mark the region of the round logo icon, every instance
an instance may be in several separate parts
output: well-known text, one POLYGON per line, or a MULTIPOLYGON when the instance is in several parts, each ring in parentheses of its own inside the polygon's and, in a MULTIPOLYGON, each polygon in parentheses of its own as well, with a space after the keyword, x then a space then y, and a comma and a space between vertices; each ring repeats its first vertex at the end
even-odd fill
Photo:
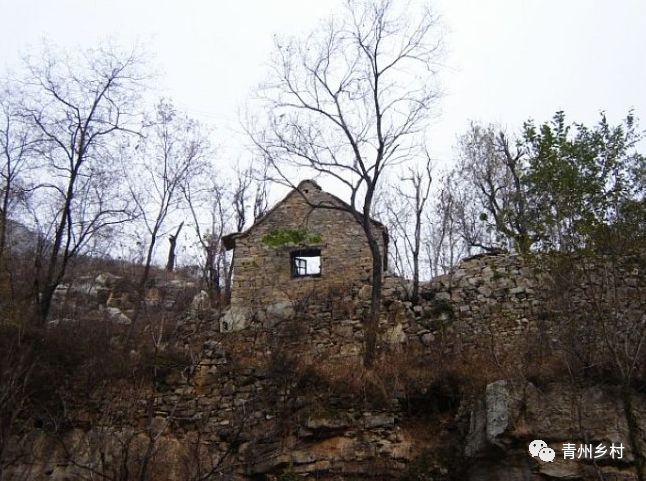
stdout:
POLYGON ((552 448, 548 447, 542 447, 538 454, 539 459, 544 462, 553 462, 555 458, 555 452, 552 448))
POLYGON ((547 447, 547 443, 541 440, 533 440, 529 445, 529 451, 532 457, 537 457, 542 449, 547 447))

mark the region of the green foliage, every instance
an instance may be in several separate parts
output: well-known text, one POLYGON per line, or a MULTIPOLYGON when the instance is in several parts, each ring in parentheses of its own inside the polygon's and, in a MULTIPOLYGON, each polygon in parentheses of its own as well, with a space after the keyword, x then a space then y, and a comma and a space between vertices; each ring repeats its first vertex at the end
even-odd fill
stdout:
POLYGON ((565 250, 594 247, 595 238, 615 224, 627 221, 626 214, 635 202, 643 201, 644 185, 641 179, 645 160, 642 155, 634 151, 635 144, 641 139, 641 133, 637 130, 634 116, 630 113, 620 125, 611 126, 603 113, 598 124, 591 128, 578 123, 566 124, 564 112, 557 112, 551 122, 542 124, 538 129, 530 120, 524 126, 522 143, 528 154, 527 168, 524 179, 532 209, 531 218, 535 219, 534 226, 538 241, 546 248, 565 250))
POLYGON ((449 300, 443 299, 435 299, 431 305, 431 315, 435 317, 448 317, 449 321, 455 318, 455 314, 453 306, 449 300))
POLYGON ((455 320, 456 314, 453 305, 449 300, 432 297, 427 296, 427 301, 430 301, 430 308, 423 311, 422 316, 422 320, 425 327, 434 330, 443 330, 455 320))
POLYGON ((291 244, 297 245, 304 244, 319 244, 323 240, 319 234, 309 232, 305 229, 275 229, 261 239, 263 243, 271 247, 279 247, 291 244))
POLYGON ((603 252, 610 250, 643 248, 646 235, 646 158, 635 150, 642 136, 632 112, 619 125, 611 125, 602 112, 599 122, 591 127, 578 123, 567 122, 564 112, 557 112, 550 121, 537 125, 531 120, 526 122, 514 145, 504 133, 491 126, 473 125, 460 141, 461 162, 459 168, 463 197, 458 215, 465 228, 464 238, 472 245, 486 248, 507 247, 526 255, 533 251, 578 251, 585 249, 603 252))

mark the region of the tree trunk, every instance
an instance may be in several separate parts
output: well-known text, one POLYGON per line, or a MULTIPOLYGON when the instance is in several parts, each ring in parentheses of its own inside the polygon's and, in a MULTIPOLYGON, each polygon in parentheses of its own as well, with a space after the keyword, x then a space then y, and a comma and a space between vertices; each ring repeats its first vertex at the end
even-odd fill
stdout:
POLYGON ((419 200, 416 209, 415 229, 414 246, 412 254, 413 258, 413 285, 411 299, 414 304, 417 304, 419 300, 419 263, 421 244, 421 223, 422 209, 420 209, 419 200))
POLYGON ((151 240, 147 250, 146 260, 144 265, 144 269, 137 288, 137 297, 134 308, 134 311, 128 332, 127 341, 123 346, 129 346, 129 343, 135 331, 135 326, 140 316, 142 308, 145 306, 145 298, 146 286, 150 273, 152 261, 152 257, 157 238, 159 222, 157 222, 151 234, 151 240))
POLYGON ((372 368, 374 364, 376 356, 377 340, 378 329, 381 309, 382 291, 382 284, 383 262, 379 245, 371 230, 371 221, 368 226, 364 226, 369 246, 372 254, 371 299, 370 311, 368 317, 364 320, 365 326, 365 340, 364 367, 368 369, 372 368))
POLYGON ((152 257, 156 241, 156 235, 153 235, 147 253, 146 260, 144 266, 144 270, 138 286, 138 293, 140 298, 139 303, 143 300, 143 296, 145 292, 145 287, 149 277, 152 261, 152 257))
POLYGON ((71 230, 71 215, 72 201, 74 197, 77 178, 81 166, 85 159, 81 155, 85 147, 85 131, 82 131, 78 150, 79 154, 76 160, 68 182, 65 198, 60 221, 56 227, 55 235, 48 264, 44 285, 44 290, 40 298, 38 303, 40 318, 40 325, 45 325, 48 317, 54 292, 65 274, 66 269, 69 258, 69 244, 70 242, 69 235, 64 246, 63 242, 66 231, 71 230), (58 259, 61 254, 62 249, 62 258, 58 259))
POLYGON ((221 301, 220 270, 219 261, 216 255, 216 250, 217 246, 209 242, 205 244, 205 249, 206 255, 204 277, 209 297, 212 303, 218 302, 218 305, 221 301))
POLYGON ((181 230, 185 222, 182 222, 179 226, 175 234, 169 236, 169 244, 170 242, 168 258, 166 266, 166 272, 173 272, 175 265, 176 255, 175 253, 177 241, 181 230))
POLYGON ((52 302, 54 293, 56 289, 56 286, 46 285, 41 295, 39 305, 39 309, 40 319, 43 325, 45 323, 48 317, 52 302))
POLYGON ((5 187, 7 191, 4 193, 3 202, 2 208, 0 208, 0 264, 4 259, 4 253, 6 241, 7 232, 7 218, 8 220, 7 212, 9 200, 9 191, 11 186, 8 182, 5 187))
POLYGON ((411 300, 413 304, 417 304, 419 299, 419 253, 413 253, 413 284, 412 291, 411 300))

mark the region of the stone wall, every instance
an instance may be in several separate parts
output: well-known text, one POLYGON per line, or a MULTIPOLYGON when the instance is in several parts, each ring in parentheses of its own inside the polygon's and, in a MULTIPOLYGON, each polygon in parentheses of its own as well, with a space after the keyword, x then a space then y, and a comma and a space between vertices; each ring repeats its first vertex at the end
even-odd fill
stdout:
MULTIPOLYGON (((380 342, 385 348, 408 345, 427 350, 442 348, 451 354, 476 350, 496 358, 497 363, 509 355, 539 350, 605 349, 603 344, 611 334, 617 343, 640 324, 646 311, 646 258, 636 255, 615 259, 601 258, 569 259, 565 262, 548 256, 528 258, 506 254, 476 256, 462 262, 448 273, 420 286, 420 301, 415 305, 408 300, 410 282, 387 273, 384 278, 383 305, 380 327, 380 342)), ((369 308, 370 286, 366 283, 361 288, 315 291, 297 303, 274 304, 249 325, 255 329, 272 329, 274 325, 292 319, 299 319, 306 336, 300 343, 317 352, 327 345, 327 355, 333 358, 348 353, 361 354, 363 339, 362 319, 369 308)))
MULTIPOLYGON (((321 208, 312 209, 311 205, 341 206, 340 201, 322 190, 315 183, 306 181, 299 185, 300 193, 294 190, 279 204, 245 234, 236 238, 234 256, 234 273, 231 304, 233 309, 240 308, 254 310, 267 305, 284 302, 296 303, 302 299, 306 300, 323 292, 331 292, 342 295, 358 285, 368 282, 372 268, 372 257, 362 228, 349 212, 337 209, 321 208), (321 249, 321 277, 293 277, 291 265, 290 252, 305 248, 321 249), (305 231, 311 239, 299 244, 289 242, 282 245, 270 245, 265 237, 273 232, 286 230, 305 231), (307 196, 309 203, 302 196, 307 196)), ((375 234, 384 253, 384 238, 382 230, 375 225, 375 234)))
MULTIPOLYGON (((421 286, 421 299, 418 306, 404 300, 387 300, 391 312, 405 309, 403 328, 409 338, 427 344, 439 336, 446 335, 451 338, 451 347, 457 350, 484 349, 494 352, 542 343, 563 348, 565 334, 581 342, 600 336, 602 330, 615 336, 625 334, 642 322, 646 307, 646 258, 642 255, 629 255, 615 259, 600 257, 595 258, 577 257, 561 259, 548 256, 526 258, 516 255, 501 254, 477 256, 462 262, 447 274, 436 278, 421 286)), ((386 297, 393 298, 393 289, 386 297)))
MULTIPOLYGON (((316 353, 316 343, 303 342, 309 331, 295 332, 290 328, 277 330, 272 333, 247 330, 239 333, 218 333, 214 323, 205 323, 198 335, 206 339, 199 347, 195 364, 183 370, 173 368, 152 398, 144 390, 130 400, 124 391, 101 393, 102 399, 83 402, 85 407, 72 425, 78 428, 53 434, 35 432, 14 447, 24 447, 19 468, 5 475, 7 480, 40 479, 56 480, 87 479, 106 468, 118 472, 120 459, 128 455, 127 468, 134 474, 141 468, 150 438, 156 440, 150 459, 150 479, 169 481, 198 480, 211 471, 214 479, 227 479, 236 481, 290 479, 285 476, 302 475, 304 479, 396 479, 420 450, 414 444, 414 433, 401 423, 402 415, 397 404, 381 405, 344 393, 330 393, 322 383, 302 368, 301 356, 325 362, 329 343, 349 332, 333 332, 316 353)), ((361 366, 355 355, 349 353, 356 367, 361 366)))
MULTIPOLYGON (((408 479, 468 479, 474 481, 501 479, 599 479, 594 464, 579 462, 541 464, 526 453, 526 444, 536 437, 554 445, 565 442, 626 442, 626 418, 614 387, 501 382, 490 385, 481 400, 462 398, 459 413, 441 411, 431 395, 422 399, 422 414, 411 414, 407 391, 386 390, 382 403, 348 385, 335 388, 329 381, 336 369, 360 372, 363 339, 362 316, 370 301, 367 285, 352 291, 320 296, 273 324, 262 323, 239 333, 221 333, 214 317, 183 319, 178 327, 184 347, 194 362, 184 369, 171 369, 152 400, 137 400, 119 421, 110 417, 108 430, 84 411, 76 425, 92 425, 72 431, 65 452, 60 439, 49 442, 44 434, 27 445, 36 447, 25 456, 31 479, 81 479, 88 474, 87 465, 98 467, 96 455, 84 448, 107 434, 117 450, 125 437, 145 440, 150 430, 159 440, 154 465, 164 471, 151 479, 170 480, 198 479, 216 466, 217 476, 233 480, 317 479, 396 479, 405 477, 421 458, 427 478, 408 479), (457 466, 451 464, 450 454, 458 460, 457 466)), ((645 315, 643 260, 640 256, 617 260, 576 261, 564 264, 506 255, 481 256, 466 260, 449 273, 422 286, 422 300, 416 306, 406 300, 407 282, 386 275, 379 357, 395 362, 409 355, 417 359, 440 346, 468 357, 469 350, 502 351, 544 337, 548 343, 560 343, 558 319, 567 314, 588 331, 604 305, 598 301, 617 302, 620 322, 629 323, 645 315)), ((631 457, 617 464, 606 460, 599 469, 610 478, 635 480, 631 457)), ((429 381, 442 366, 430 363, 421 367, 431 375, 414 379, 420 392, 434 393, 429 381)), ((646 416, 643 394, 635 393, 635 411, 642 433, 646 416)), ((130 451, 132 469, 136 469, 140 452, 130 451)), ((405 374, 394 370, 391 378, 381 373, 380 383, 405 374)), ((115 411, 114 401, 108 395, 105 412, 115 411)), ((118 452, 110 452, 111 459, 118 459, 118 452)), ((374 379, 364 379, 368 389, 374 379)))

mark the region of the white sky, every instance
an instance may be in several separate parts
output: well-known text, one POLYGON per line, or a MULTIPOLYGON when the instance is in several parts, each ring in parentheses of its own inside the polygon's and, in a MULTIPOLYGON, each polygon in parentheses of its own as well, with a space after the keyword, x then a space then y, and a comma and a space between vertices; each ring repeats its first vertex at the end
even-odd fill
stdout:
MULTIPOLYGON (((570 119, 594 124, 600 110, 606 110, 612 121, 618 121, 632 107, 638 115, 646 116, 646 69, 643 50, 646 45, 646 3, 642 0, 437 0, 432 4, 442 16, 447 32, 446 41, 448 50, 441 76, 445 94, 438 107, 441 111, 430 132, 433 152, 438 159, 450 159, 456 135, 464 131, 469 119, 506 124, 510 129, 518 128, 525 119, 547 120, 558 109, 564 109, 570 119)), ((239 114, 254 87, 266 76, 266 64, 273 46, 273 35, 307 33, 319 19, 339 9, 342 0, 0 0, 0 68, 13 68, 28 49, 37 49, 44 37, 61 47, 90 46, 109 38, 126 47, 139 40, 154 56, 154 64, 161 75, 157 85, 160 93, 172 97, 177 106, 214 125, 223 162, 246 157, 244 137, 237 135, 239 114)))

